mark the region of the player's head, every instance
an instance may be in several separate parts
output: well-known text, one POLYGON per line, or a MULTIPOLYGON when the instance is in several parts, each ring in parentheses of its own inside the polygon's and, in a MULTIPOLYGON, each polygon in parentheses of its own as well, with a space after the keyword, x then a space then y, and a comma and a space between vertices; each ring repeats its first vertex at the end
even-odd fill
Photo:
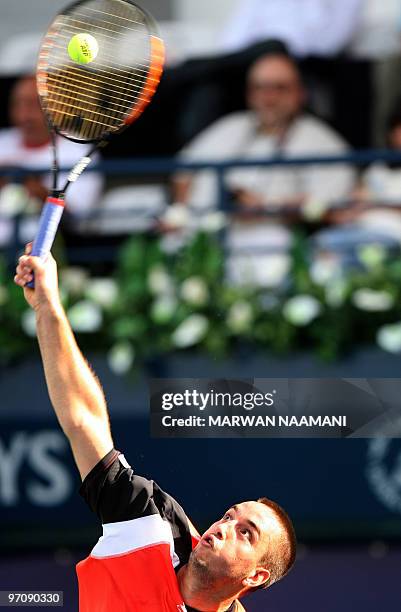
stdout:
POLYGON ((202 582, 209 584, 211 588, 226 594, 241 596, 248 591, 270 586, 285 576, 294 563, 296 551, 296 537, 290 518, 280 506, 266 498, 262 498, 257 501, 250 501, 239 503, 228 509, 226 513, 205 532, 190 558, 191 568, 202 577, 202 582))
POLYGON ((10 95, 9 108, 10 122, 21 131, 24 144, 28 146, 39 146, 46 143, 49 137, 47 128, 43 113, 40 106, 36 85, 36 81, 34 76, 25 76, 16 81, 13 87, 10 95))
POLYGON ((305 91, 299 70, 294 60, 285 53, 272 53, 260 57, 250 68, 247 81, 247 100, 249 108, 257 113, 261 123, 266 129, 285 128, 293 118, 301 112, 305 102, 305 91))

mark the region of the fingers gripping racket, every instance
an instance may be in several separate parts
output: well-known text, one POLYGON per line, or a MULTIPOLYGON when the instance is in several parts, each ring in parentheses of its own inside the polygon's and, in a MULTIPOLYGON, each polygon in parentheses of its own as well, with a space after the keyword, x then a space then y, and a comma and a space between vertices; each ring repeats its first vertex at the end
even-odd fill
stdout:
MULTIPOLYGON (((64 207, 64 196, 70 184, 76 181, 90 162, 93 154, 97 149, 105 146, 112 136, 121 132, 138 118, 152 99, 161 78, 164 62, 164 45, 159 35, 155 21, 149 14, 129 0, 81 0, 68 7, 54 19, 41 44, 37 68, 37 84, 40 101, 48 122, 52 140, 53 160, 53 189, 42 210, 38 232, 33 244, 32 254, 45 259, 52 246, 64 207), (58 168, 56 145, 56 133, 75 142, 91 144, 89 152, 74 166, 61 190, 57 190, 58 168)), ((34 281, 28 285, 34 287, 34 281)))

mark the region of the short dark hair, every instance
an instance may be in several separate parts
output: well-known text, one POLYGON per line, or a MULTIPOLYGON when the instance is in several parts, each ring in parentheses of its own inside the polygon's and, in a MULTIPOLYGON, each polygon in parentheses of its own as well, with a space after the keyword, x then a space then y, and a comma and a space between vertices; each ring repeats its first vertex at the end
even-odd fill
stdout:
POLYGON ((283 508, 275 502, 265 497, 257 499, 257 502, 261 503, 268 507, 275 515, 281 528, 281 534, 275 541, 274 547, 268 546, 266 551, 262 554, 261 562, 270 572, 270 576, 268 580, 257 588, 266 588, 282 579, 290 570, 295 563, 297 542, 294 526, 290 518, 283 508))
POLYGON ((289 53, 287 49, 278 48, 271 50, 259 55, 252 63, 249 68, 249 71, 251 71, 253 67, 259 63, 268 59, 277 59, 282 60, 286 62, 294 68, 301 78, 301 73, 300 66, 297 60, 294 56, 289 53))

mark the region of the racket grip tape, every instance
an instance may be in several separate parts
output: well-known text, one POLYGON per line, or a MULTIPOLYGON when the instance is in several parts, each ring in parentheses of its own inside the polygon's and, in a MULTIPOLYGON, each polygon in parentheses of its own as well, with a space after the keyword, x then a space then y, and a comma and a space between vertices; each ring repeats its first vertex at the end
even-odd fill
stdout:
MULTIPOLYGON (((33 243, 31 255, 36 256, 44 260, 49 253, 52 247, 57 231, 64 209, 64 199, 53 197, 48 197, 43 207, 39 223, 39 226, 37 234, 33 243)), ((26 285, 31 288, 34 288, 34 281, 32 281, 26 285)))

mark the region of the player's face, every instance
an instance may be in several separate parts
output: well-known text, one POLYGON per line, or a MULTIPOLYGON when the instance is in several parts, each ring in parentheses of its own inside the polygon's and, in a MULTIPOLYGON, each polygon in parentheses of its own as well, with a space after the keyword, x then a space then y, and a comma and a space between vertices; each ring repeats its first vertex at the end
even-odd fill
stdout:
POLYGON ((285 126, 290 120, 300 112, 304 103, 304 90, 296 67, 284 58, 276 57, 261 59, 251 70, 248 81, 248 106, 257 113, 263 126, 270 128, 285 126))
POLYGON ((23 135, 25 143, 33 146, 42 144, 48 139, 48 131, 40 105, 36 87, 35 79, 33 78, 25 78, 16 83, 10 98, 10 119, 12 124, 20 129, 23 135))
POLYGON ((195 564, 200 571, 204 570, 205 580, 209 579, 211 585, 237 583, 240 588, 244 588, 259 585, 251 583, 255 579, 259 584, 266 581, 268 574, 265 568, 260 564, 260 560, 278 529, 277 521, 269 508, 260 503, 252 501, 238 504, 229 509, 226 513, 205 532, 191 556, 191 562, 195 564), (247 582, 249 578, 251 582, 247 582))

